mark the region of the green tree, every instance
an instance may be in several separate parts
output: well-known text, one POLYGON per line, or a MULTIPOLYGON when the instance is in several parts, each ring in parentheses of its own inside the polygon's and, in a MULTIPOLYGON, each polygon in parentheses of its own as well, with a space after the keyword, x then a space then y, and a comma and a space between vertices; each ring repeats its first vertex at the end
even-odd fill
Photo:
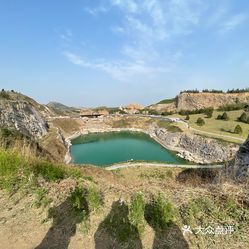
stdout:
POLYGON ((200 117, 199 117, 196 122, 197 124, 197 125, 201 126, 205 125, 205 123, 204 119, 203 119, 200 117))
POLYGON ((243 131, 240 125, 237 125, 234 130, 234 133, 237 134, 242 134, 243 131))
POLYGON ((190 120, 190 117, 188 113, 185 119, 186 120, 190 120))
POLYGON ((221 119, 226 121, 229 120, 228 114, 225 112, 224 112, 221 117, 223 118, 221 119))
POLYGON ((244 111, 238 119, 241 123, 242 122, 247 123, 248 118, 246 113, 244 111))
POLYGON ((213 114, 214 109, 212 108, 207 108, 205 111, 206 116, 207 114, 207 118, 211 118, 213 114))

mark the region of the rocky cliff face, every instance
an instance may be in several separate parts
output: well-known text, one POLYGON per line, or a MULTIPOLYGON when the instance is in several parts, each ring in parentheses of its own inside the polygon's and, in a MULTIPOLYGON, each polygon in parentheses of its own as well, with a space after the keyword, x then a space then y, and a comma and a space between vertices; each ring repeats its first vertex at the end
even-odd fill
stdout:
POLYGON ((48 130, 48 126, 39 110, 31 103, 27 101, 23 100, 0 99, 0 127, 6 128, 15 129, 19 131, 25 135, 36 139, 41 137, 46 134, 48 130))
POLYGON ((174 102, 166 104, 155 104, 150 106, 149 109, 153 109, 159 112, 177 112, 183 110, 194 110, 212 107, 215 109, 223 105, 232 104, 239 103, 237 102, 245 103, 249 103, 249 92, 241 93, 210 93, 206 92, 194 93, 185 93, 187 92, 179 94, 176 98, 174 102))
POLYGON ((236 155, 234 159, 227 164, 225 169, 227 176, 228 177, 233 179, 239 182, 249 182, 249 135, 248 138, 243 145, 242 144, 236 155))
POLYGON ((238 149, 237 145, 219 142, 218 140, 204 137, 188 133, 170 133, 163 129, 159 129, 155 131, 155 134, 165 146, 172 150, 177 151, 179 156, 190 161, 197 163, 205 164, 214 163, 218 163, 230 160, 234 157, 238 149))
POLYGON ((184 110, 193 110, 211 107, 215 108, 215 109, 223 105, 232 104, 234 104, 238 102, 244 103, 248 103, 249 101, 249 92, 244 92, 246 93, 183 93, 179 94, 176 98, 176 107, 177 111, 184 110))

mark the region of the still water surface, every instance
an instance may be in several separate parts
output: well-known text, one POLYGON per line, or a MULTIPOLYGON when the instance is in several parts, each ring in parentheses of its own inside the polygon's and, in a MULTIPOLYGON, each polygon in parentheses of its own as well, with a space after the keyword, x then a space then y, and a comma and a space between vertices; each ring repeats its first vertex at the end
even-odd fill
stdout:
POLYGON ((128 160, 141 161, 159 162, 179 164, 184 163, 184 161, 173 153, 167 150, 151 138, 147 134, 136 132, 113 132, 109 133, 94 133, 78 137, 72 141, 71 154, 74 163, 79 164, 92 164, 104 167, 111 164, 128 161, 128 160))

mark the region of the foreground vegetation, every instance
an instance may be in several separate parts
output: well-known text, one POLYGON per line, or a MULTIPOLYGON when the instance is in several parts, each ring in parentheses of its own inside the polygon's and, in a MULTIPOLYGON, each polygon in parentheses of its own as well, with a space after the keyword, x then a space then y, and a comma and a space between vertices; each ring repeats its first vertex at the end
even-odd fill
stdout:
MULTIPOLYGON (((69 243, 71 236, 76 235, 79 241, 88 243, 88 248, 101 248, 105 245, 109 245, 115 248, 142 248, 142 242, 149 248, 147 239, 151 237, 150 229, 155 231, 154 244, 160 248, 188 248, 190 244, 194 247, 204 248, 213 243, 220 243, 224 248, 232 241, 242 245, 246 248, 248 244, 247 227, 249 220, 249 213, 248 204, 242 188, 231 185, 229 191, 222 191, 222 187, 213 183, 213 179, 218 176, 218 171, 206 170, 195 171, 191 170, 157 169, 127 169, 110 172, 98 168, 84 169, 58 164, 21 154, 14 150, 8 150, 0 148, 0 188, 14 200, 16 195, 22 196, 21 201, 31 196, 30 205, 26 206, 29 219, 36 220, 44 213, 48 215, 41 219, 45 226, 49 229, 42 242, 37 240, 41 247, 45 243, 69 243), (203 227, 233 225, 236 232, 227 236, 225 241, 222 237, 197 234, 190 237, 183 237, 182 232, 183 225, 190 225, 193 232, 199 226, 203 227), (55 232, 65 226, 65 234, 58 242, 56 239, 58 234, 55 232), (41 210, 38 217, 34 216, 35 209, 41 210), (65 186, 68 186, 68 191, 65 191, 65 186), (71 227, 70 232, 66 227, 71 227)), ((29 221, 25 220, 25 225, 24 231, 28 227, 29 221)), ((31 234, 36 228, 32 226, 31 234)), ((16 219, 22 214, 17 213, 16 219)), ((15 205, 11 208, 15 210, 15 205)))

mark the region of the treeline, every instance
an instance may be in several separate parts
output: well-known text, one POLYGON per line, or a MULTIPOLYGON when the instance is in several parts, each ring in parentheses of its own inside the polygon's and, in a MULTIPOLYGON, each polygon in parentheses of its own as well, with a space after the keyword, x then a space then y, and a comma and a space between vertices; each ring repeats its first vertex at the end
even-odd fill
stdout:
POLYGON ((235 103, 233 104, 229 104, 221 106, 217 109, 220 111, 229 111, 240 110, 244 109, 248 107, 248 104, 246 103, 235 103))
POLYGON ((181 115, 186 115, 199 114, 203 114, 203 113, 207 115, 208 116, 212 116, 212 114, 214 110, 214 108, 210 107, 209 108, 205 108, 194 110, 180 110, 179 113, 181 115))
POLYGON ((237 89, 233 89, 229 90, 228 88, 227 93, 238 93, 249 92, 249 88, 239 89, 238 87, 237 89))
POLYGON ((206 89, 200 90, 196 89, 190 90, 184 90, 179 93, 202 93, 200 92, 207 93, 240 93, 249 92, 249 88, 244 88, 240 89, 238 88, 236 89, 228 89, 227 91, 212 89, 206 89))

